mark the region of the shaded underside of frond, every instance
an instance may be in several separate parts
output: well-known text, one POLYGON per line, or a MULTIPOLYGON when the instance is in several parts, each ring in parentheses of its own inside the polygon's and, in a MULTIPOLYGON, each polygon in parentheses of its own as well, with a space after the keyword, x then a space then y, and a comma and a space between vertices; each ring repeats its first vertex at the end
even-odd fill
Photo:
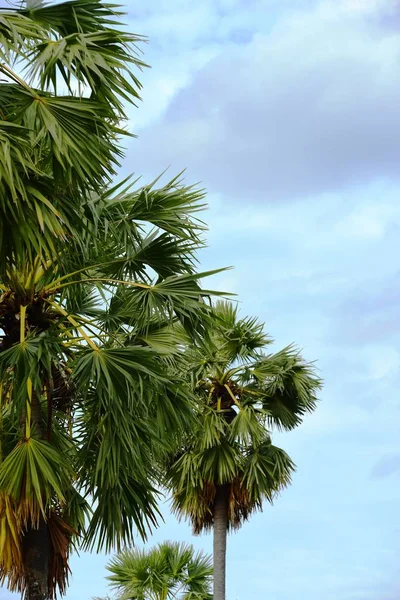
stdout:
MULTIPOLYGON (((225 485, 228 490, 228 530, 237 530, 248 520, 253 513, 262 510, 263 500, 268 500, 271 504, 279 493, 290 481, 290 475, 288 474, 286 481, 276 482, 274 488, 265 489, 264 493, 254 495, 246 485, 246 477, 242 474, 225 485)), ((216 483, 204 480, 198 488, 190 490, 190 497, 184 497, 184 493, 175 493, 172 502, 173 511, 179 516, 189 519, 193 529, 193 533, 197 535, 203 532, 212 530, 214 525, 214 505, 216 497, 217 487, 216 483)))
MULTIPOLYGON (((248 492, 238 477, 236 480, 227 486, 228 490, 228 530, 238 530, 251 515, 258 510, 262 510, 262 499, 251 500, 248 492)), ((198 499, 197 508, 194 512, 189 515, 194 534, 197 535, 205 531, 211 531, 214 526, 214 505, 216 496, 217 486, 213 483, 209 482, 205 482, 198 499)))

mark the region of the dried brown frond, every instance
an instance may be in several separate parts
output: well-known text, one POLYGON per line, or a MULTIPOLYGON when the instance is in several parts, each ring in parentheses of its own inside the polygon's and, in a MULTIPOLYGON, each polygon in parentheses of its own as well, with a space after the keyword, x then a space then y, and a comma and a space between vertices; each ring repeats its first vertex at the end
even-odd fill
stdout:
POLYGON ((23 576, 23 571, 21 541, 22 527, 15 504, 12 498, 3 493, 0 493, 0 582, 2 586, 7 578, 9 590, 19 592, 23 591, 21 584, 23 576))
MULTIPOLYGON (((13 506, 13 501, 1 494, 0 499, 0 583, 4 584, 6 580, 9 591, 24 594, 27 586, 27 576, 23 568, 22 549, 22 539, 27 530, 22 524, 18 516, 19 511, 13 506)), ((58 593, 64 595, 67 588, 70 570, 69 565, 69 551, 72 539, 76 534, 72 527, 54 510, 50 510, 47 516, 46 523, 50 541, 50 553, 48 575, 48 596, 50 600, 55 600, 58 593)))
POLYGON ((215 500, 216 491, 216 487, 214 483, 205 481, 203 484, 201 491, 199 491, 199 501, 196 501, 196 509, 192 512, 190 516, 192 523, 193 533, 197 535, 204 531, 209 531, 212 529, 214 520, 213 515, 213 508, 215 500))
POLYGON ((69 556, 72 538, 77 534, 74 530, 57 512, 53 510, 49 514, 47 522, 51 544, 51 548, 49 566, 48 582, 49 598, 56 599, 57 589, 63 596, 67 588, 70 570, 69 563, 69 556))
POLYGON ((243 479, 239 476, 233 481, 229 487, 228 521, 230 529, 236 530, 240 528, 244 521, 246 521, 255 510, 262 510, 262 505, 261 501, 255 501, 251 499, 245 485, 243 485, 243 479))
MULTIPOLYGON (((248 519, 255 510, 262 510, 262 505, 260 501, 255 501, 250 498, 248 491, 243 484, 242 477, 238 476, 229 486, 228 523, 229 530, 236 530, 240 528, 244 521, 248 519)), ((195 506, 195 510, 190 511, 190 518, 192 522, 193 533, 197 535, 205 531, 211 531, 214 524, 213 512, 216 492, 216 486, 211 482, 204 482, 202 489, 199 493, 195 506)))

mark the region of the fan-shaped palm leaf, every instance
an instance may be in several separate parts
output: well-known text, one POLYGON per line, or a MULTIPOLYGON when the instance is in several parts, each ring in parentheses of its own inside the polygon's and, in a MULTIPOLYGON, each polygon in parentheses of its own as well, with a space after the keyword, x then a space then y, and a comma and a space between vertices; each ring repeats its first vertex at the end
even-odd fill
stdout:
POLYGON ((118 592, 120 600, 211 600, 210 588, 212 571, 211 559, 200 552, 196 553, 191 545, 180 543, 165 542, 148 551, 140 550, 127 550, 113 558, 107 567, 111 573, 109 579, 113 588, 118 592))

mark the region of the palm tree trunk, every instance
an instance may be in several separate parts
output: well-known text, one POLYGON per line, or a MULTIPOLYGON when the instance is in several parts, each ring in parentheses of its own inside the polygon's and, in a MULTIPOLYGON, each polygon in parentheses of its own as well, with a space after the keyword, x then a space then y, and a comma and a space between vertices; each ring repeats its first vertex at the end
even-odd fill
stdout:
MULTIPOLYGON (((23 561, 25 577, 26 589, 24 600, 48 600, 49 596, 49 578, 50 540, 49 530, 46 521, 41 516, 38 526, 35 524, 28 524, 27 528, 22 541, 23 561)), ((40 402, 35 393, 32 397, 31 414, 31 422, 40 438, 45 439, 45 430, 43 416, 40 402)))
POLYGON ((228 486, 217 485, 214 507, 213 554, 213 566, 214 570, 213 583, 213 600, 225 600, 226 574, 226 551, 227 539, 228 517, 228 486))
POLYGON ((25 600, 48 600, 48 569, 50 554, 50 541, 47 523, 41 518, 38 528, 29 527, 23 538, 23 556, 26 586, 25 600))

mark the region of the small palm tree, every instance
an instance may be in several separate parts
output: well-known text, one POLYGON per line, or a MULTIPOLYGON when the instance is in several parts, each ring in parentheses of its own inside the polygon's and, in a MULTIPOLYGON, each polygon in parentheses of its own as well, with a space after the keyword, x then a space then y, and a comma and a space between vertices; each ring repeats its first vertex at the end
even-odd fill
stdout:
POLYGON ((203 346, 189 345, 186 355, 186 368, 197 397, 197 426, 188 433, 184 444, 174 455, 167 466, 166 484, 172 492, 174 510, 191 521, 195 533, 214 529, 214 600, 225 600, 225 576, 227 531, 239 528, 254 511, 261 509, 264 500, 271 502, 280 491, 289 484, 295 467, 293 462, 285 452, 272 444, 269 429, 275 426, 282 429, 291 429, 300 424, 304 415, 314 410, 317 401, 316 394, 321 384, 312 365, 305 362, 292 346, 274 354, 264 354, 264 348, 272 341, 263 333, 263 325, 251 318, 239 319, 236 308, 231 303, 219 302, 215 309, 215 320, 209 334, 208 342, 203 346))
POLYGON ((181 543, 165 542, 150 550, 127 550, 116 556, 108 565, 108 569, 111 573, 109 579, 113 588, 117 591, 119 600, 211 600, 212 559, 200 552, 196 553, 192 545, 181 543))

